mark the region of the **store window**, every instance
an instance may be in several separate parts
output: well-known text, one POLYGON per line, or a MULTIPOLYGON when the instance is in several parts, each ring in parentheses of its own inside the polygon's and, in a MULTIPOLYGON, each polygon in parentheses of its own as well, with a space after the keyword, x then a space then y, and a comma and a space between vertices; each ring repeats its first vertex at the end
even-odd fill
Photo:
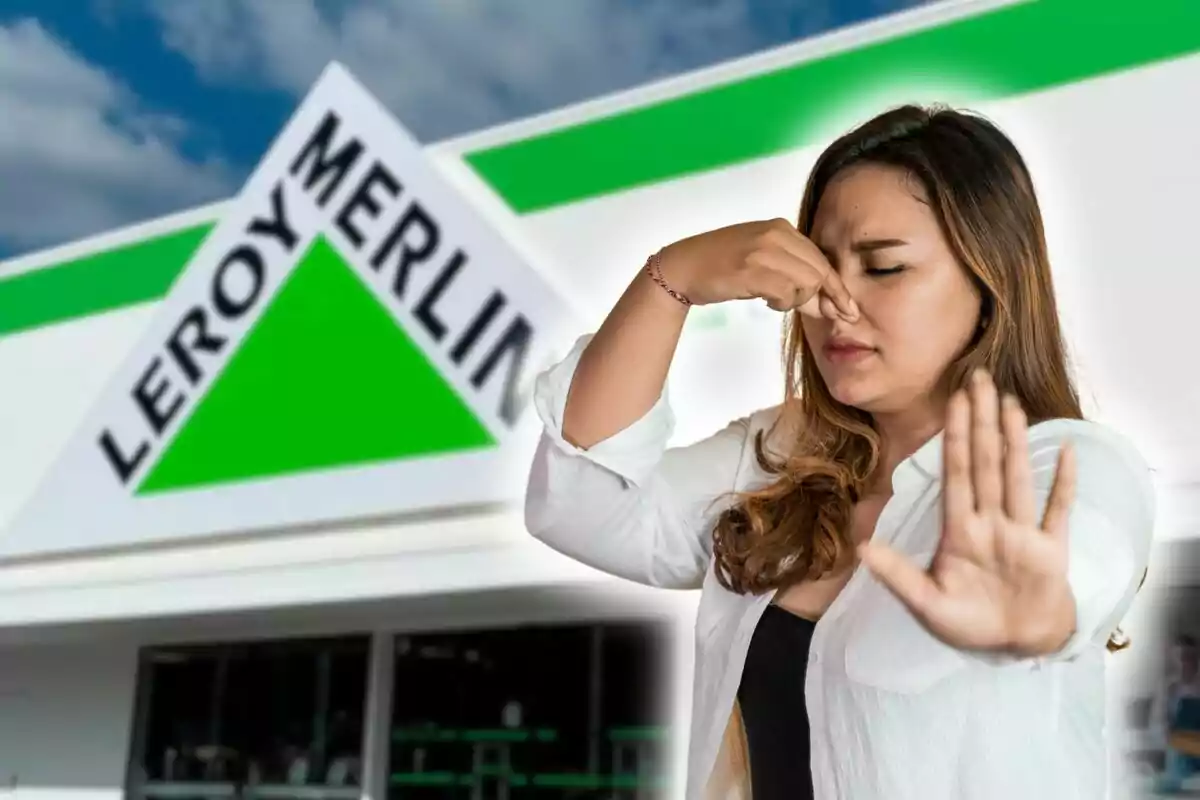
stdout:
POLYGON ((504 798, 666 798, 666 750, 670 712, 658 690, 665 677, 667 664, 666 630, 653 624, 596 624, 396 637, 388 800, 504 798))
POLYGON ((272 798, 279 800, 357 798, 361 795, 364 721, 370 637, 368 636, 155 648, 143 652, 139 676, 139 696, 129 780, 129 798, 272 798))

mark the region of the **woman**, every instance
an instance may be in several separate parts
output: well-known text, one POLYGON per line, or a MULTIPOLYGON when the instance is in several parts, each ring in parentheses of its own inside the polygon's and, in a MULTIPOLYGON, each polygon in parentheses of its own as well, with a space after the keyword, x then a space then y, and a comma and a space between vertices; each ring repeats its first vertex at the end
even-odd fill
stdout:
POLYGON ((545 427, 527 488, 526 515, 529 531, 559 551, 609 573, 659 587, 702 588, 696 627, 697 650, 687 796, 836 800, 954 800, 982 798, 1101 798, 1105 793, 1104 646, 1131 602, 1147 561, 1153 522, 1153 490, 1147 466, 1128 442, 1083 419, 1064 355, 1039 210, 1029 173, 1010 140, 977 115, 905 106, 881 115, 832 144, 813 168, 797 221, 748 222, 680 240, 650 257, 595 335, 582 338, 564 361, 539 376, 534 400, 545 427), (666 450, 673 422, 664 382, 690 306, 757 297, 787 315, 785 362, 788 389, 781 405, 758 411, 691 446, 666 450))

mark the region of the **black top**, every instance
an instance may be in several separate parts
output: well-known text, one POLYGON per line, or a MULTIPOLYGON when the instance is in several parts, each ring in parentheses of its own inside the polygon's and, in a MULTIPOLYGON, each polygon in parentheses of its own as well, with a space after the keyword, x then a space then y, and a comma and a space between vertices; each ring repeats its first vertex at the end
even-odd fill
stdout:
POLYGON ((815 623, 773 604, 767 607, 753 634, 738 692, 738 697, 748 744, 752 797, 756 800, 812 800, 813 794, 810 760, 810 732, 805 700, 805 681, 809 650, 815 623))

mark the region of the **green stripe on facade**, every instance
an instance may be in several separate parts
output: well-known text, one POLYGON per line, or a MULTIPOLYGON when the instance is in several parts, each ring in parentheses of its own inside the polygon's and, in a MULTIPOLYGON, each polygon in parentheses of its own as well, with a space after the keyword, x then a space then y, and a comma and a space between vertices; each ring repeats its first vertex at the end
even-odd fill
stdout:
MULTIPOLYGON (((466 155, 465 160, 519 213, 530 213, 780 153, 810 143, 819 135, 826 110, 886 77, 890 85, 927 84, 929 76, 939 76, 959 87, 969 86, 972 103, 1031 92, 1200 51, 1200 0, 1034 0, 690 94, 654 105, 466 155)), ((206 224, 0 281, 0 336, 163 297, 212 225, 206 224)))
POLYGON ((0 336, 89 315, 162 299, 214 225, 206 223, 90 255, 58 265, 0 279, 0 336))
POLYGON ((1200 50, 1200 3, 1195 0, 1151 0, 1138 4, 1108 0, 1040 0, 1000 9, 855 50, 844 52, 647 107, 467 155, 466 160, 518 213, 528 213, 784 152, 811 143, 829 109, 886 78, 888 84, 927 83, 929 76, 940 76, 968 89, 974 103, 1036 91, 1200 50))

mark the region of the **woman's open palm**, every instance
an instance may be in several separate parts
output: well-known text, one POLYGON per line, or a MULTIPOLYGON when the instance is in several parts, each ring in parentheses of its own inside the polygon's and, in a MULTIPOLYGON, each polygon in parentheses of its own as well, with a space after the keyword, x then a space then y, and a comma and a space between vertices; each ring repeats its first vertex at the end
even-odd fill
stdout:
POLYGON ((970 388, 956 393, 949 404, 943 444, 942 527, 939 544, 929 568, 924 570, 884 544, 867 544, 859 551, 864 562, 934 636, 960 649, 1036 654, 1051 652, 1065 644, 1074 626, 1074 606, 1067 579, 1068 549, 1068 519, 1075 487, 1075 457, 1069 445, 1062 447, 1046 509, 1040 519, 1029 454, 1026 418, 1018 403, 1009 396, 1001 400, 990 377, 982 372, 973 376, 970 388))

